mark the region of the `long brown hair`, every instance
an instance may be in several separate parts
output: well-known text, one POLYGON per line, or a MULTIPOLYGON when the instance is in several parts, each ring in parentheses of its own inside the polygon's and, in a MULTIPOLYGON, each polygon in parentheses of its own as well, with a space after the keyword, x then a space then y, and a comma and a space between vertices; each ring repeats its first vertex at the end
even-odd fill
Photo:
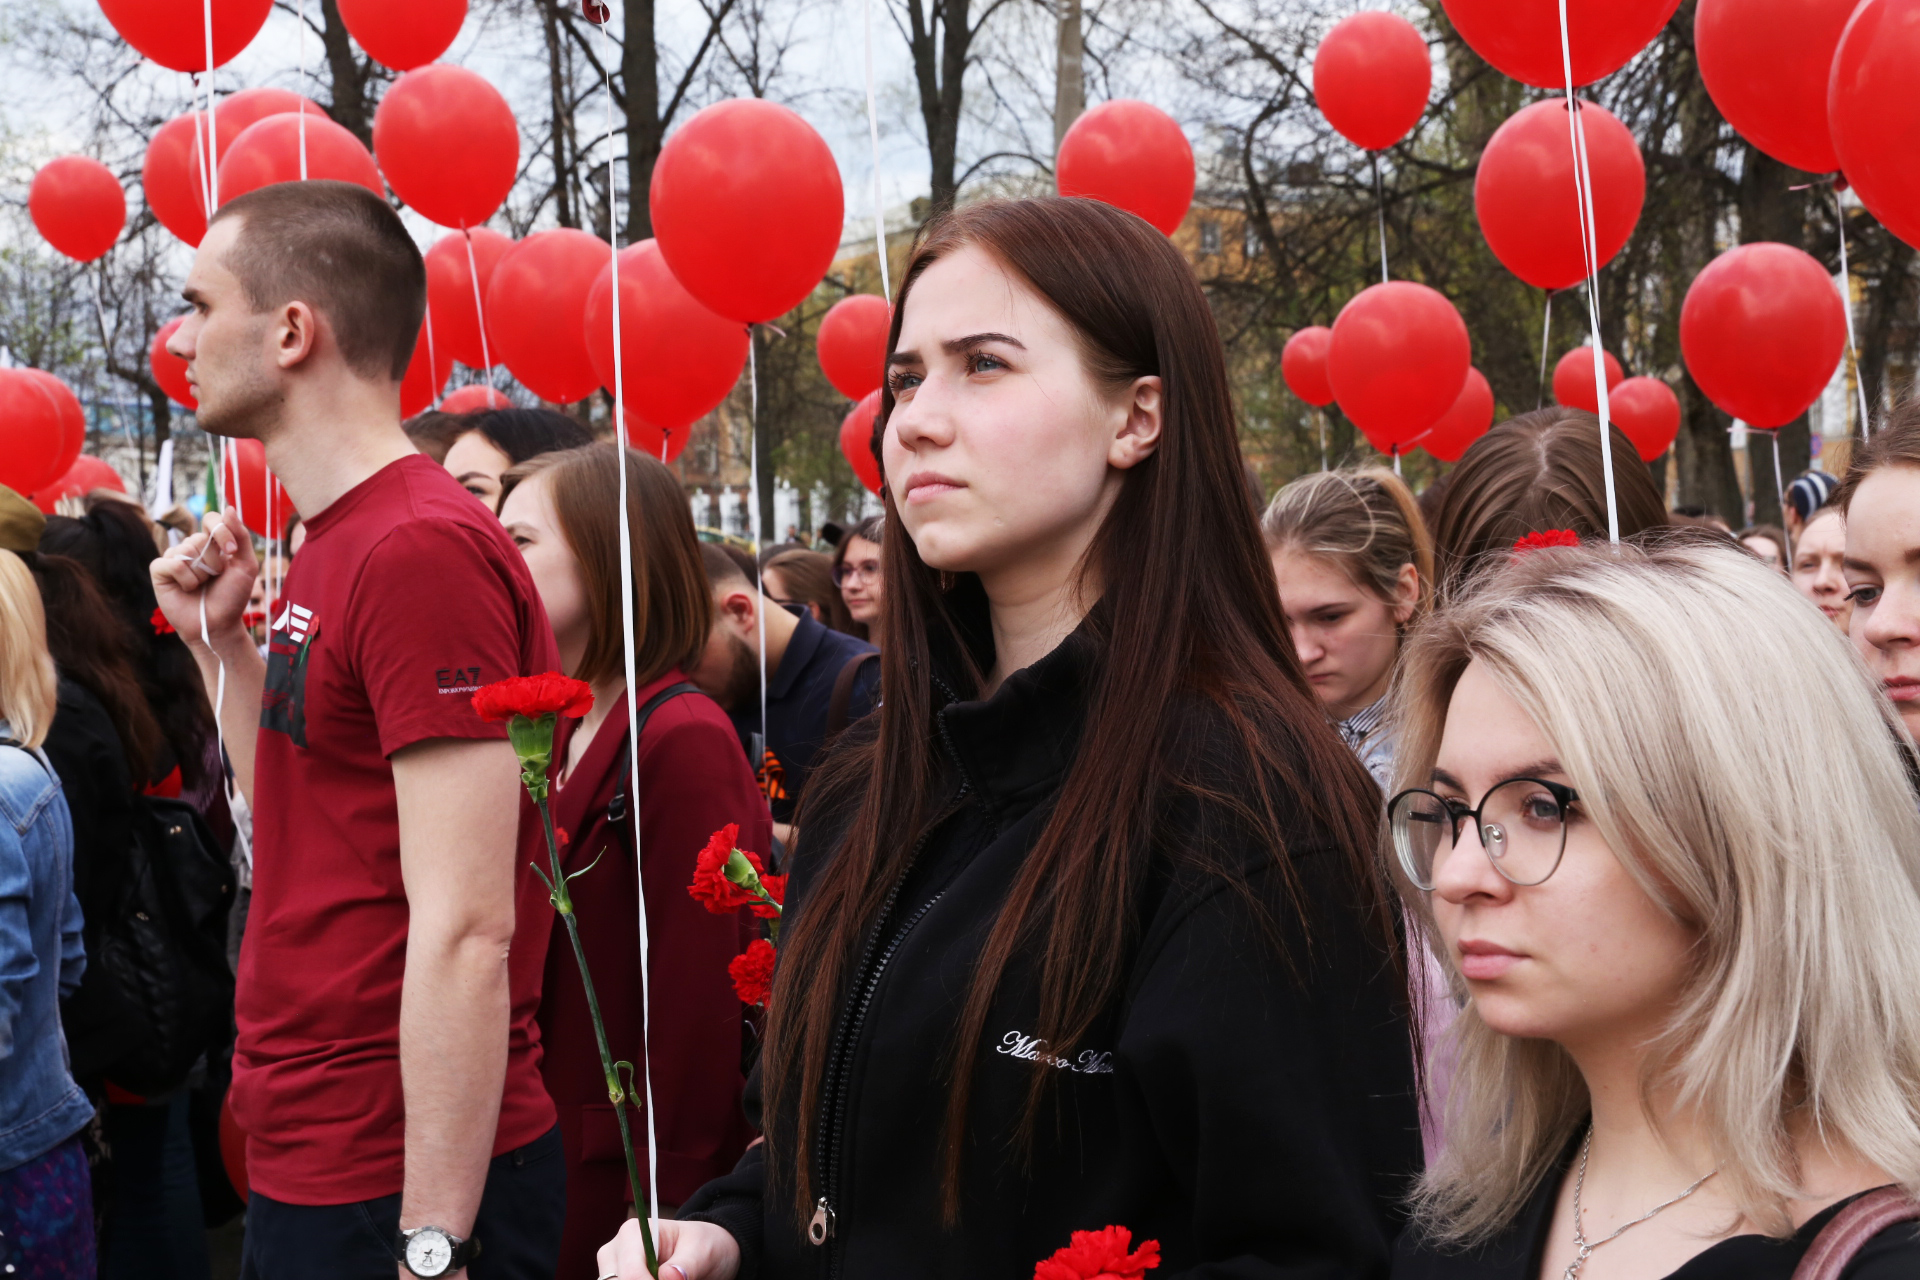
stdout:
MULTIPOLYGON (((633 557, 634 668, 637 685, 645 685, 678 666, 684 672, 697 663, 712 625, 712 606, 690 510, 681 485, 661 461, 630 449, 626 453, 628 495, 627 514, 633 557)), ((587 598, 591 634, 575 677, 591 683, 624 673, 618 510, 619 500, 618 445, 604 441, 583 447, 540 454, 507 471, 502 478, 502 506, 513 488, 535 474, 547 476, 549 500, 564 538, 578 563, 587 598)))
POLYGON ((107 600, 83 565, 67 556, 36 552, 24 557, 33 573, 45 613, 48 646, 59 672, 75 680, 98 699, 112 721, 136 788, 148 783, 163 743, 162 729, 147 701, 135 669, 131 644, 107 600))
MULTIPOLYGON (((1282 812, 1317 818, 1345 856, 1355 900, 1367 904, 1388 946, 1391 918, 1371 856, 1379 797, 1355 759, 1335 738, 1295 659, 1244 477, 1224 357, 1207 302, 1184 261, 1163 236, 1138 218, 1092 200, 1051 198, 979 204, 941 216, 924 233, 901 284, 888 350, 896 346, 907 297, 930 264, 968 246, 985 250, 1043 297, 1076 331, 1091 377, 1107 386, 1151 375, 1163 380, 1163 430, 1156 453, 1130 471, 1081 568, 1105 592, 1087 627, 1098 654, 1079 748, 1054 807, 994 923, 957 1027, 946 1128, 945 1217, 957 1221, 959 1174, 976 1047, 1003 974, 1018 953, 1037 960, 1040 1034, 1060 1054, 1081 1040, 1117 992, 1156 835, 1156 814, 1175 788, 1230 806, 1273 854, 1297 909, 1306 914, 1280 833, 1282 812), (1242 750, 1249 784, 1220 796, 1219 783, 1180 775, 1185 758, 1169 749, 1179 705, 1214 707, 1242 750)), ((770 1117, 797 1085, 799 1126, 769 1125, 769 1142, 795 1172, 794 1207, 803 1217, 812 1202, 812 1135, 843 982, 929 817, 937 769, 931 666, 934 647, 968 653, 957 602, 981 597, 977 578, 930 569, 896 523, 883 542, 885 636, 876 736, 831 754, 810 786, 798 826, 823 809, 855 810, 850 829, 786 934, 770 1010, 765 1077, 770 1117)), ((1029 1151, 1047 1074, 1036 1067, 1019 1138, 1029 1151)), ((808 849, 803 839, 796 856, 817 859, 836 851, 808 849)), ((1250 896, 1239 872, 1216 870, 1250 896)), ((894 404, 883 391, 882 422, 894 404)))
MULTIPOLYGON (((1446 599, 1476 568, 1504 562, 1515 541, 1530 533, 1565 528, 1585 538, 1606 538, 1609 528, 1598 418, 1585 410, 1556 406, 1519 415, 1497 425, 1470 446, 1452 472, 1432 524, 1440 596, 1446 599)), ((1610 427, 1610 443, 1620 535, 1625 538, 1670 524, 1664 501, 1634 446, 1617 426, 1610 427)))
POLYGON ((817 607, 821 613, 820 621, 835 631, 852 634, 853 622, 841 594, 832 577, 833 560, 824 553, 803 549, 780 552, 764 562, 763 571, 778 570, 791 599, 817 607))

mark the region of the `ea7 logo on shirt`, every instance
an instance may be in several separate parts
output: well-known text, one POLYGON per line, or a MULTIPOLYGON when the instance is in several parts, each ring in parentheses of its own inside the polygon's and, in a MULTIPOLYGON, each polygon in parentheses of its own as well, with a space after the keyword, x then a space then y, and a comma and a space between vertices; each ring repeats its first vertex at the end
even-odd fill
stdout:
POLYGON ((308 661, 318 630, 318 620, 313 611, 290 602, 271 627, 267 658, 268 671, 263 691, 260 724, 264 728, 287 734, 297 746, 306 747, 305 692, 308 661))
POLYGON ((1083 1050, 1071 1060, 1050 1053, 1044 1040, 1025 1035, 1018 1031, 1009 1031, 996 1048, 996 1052, 1022 1060, 1038 1062, 1056 1069, 1069 1071, 1078 1074, 1113 1074, 1112 1051, 1083 1050))
POLYGON ((481 684, 481 668, 477 666, 440 668, 436 672, 437 693, 444 694, 472 693, 477 691, 481 684))

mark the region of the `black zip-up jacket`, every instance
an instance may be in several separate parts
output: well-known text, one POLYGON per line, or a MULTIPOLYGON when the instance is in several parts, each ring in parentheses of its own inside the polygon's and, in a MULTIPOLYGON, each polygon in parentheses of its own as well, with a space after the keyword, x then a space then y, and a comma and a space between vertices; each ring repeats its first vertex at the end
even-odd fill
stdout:
MULTIPOLYGON (((1402 1199, 1421 1165, 1421 1146, 1402 982, 1352 904, 1328 836, 1296 814, 1286 846, 1313 913, 1308 941, 1298 912, 1288 911, 1272 854, 1219 807, 1175 796, 1164 807, 1133 945, 1112 1007, 1085 1041, 1059 1054, 1033 1038, 1039 986, 1031 965, 1009 965, 976 1058, 958 1229, 941 1227, 942 1144, 953 1041, 976 961, 1019 865, 1035 842, 1073 759, 1098 646, 1085 625, 1045 659, 1013 675, 985 702, 946 701, 938 716, 948 798, 863 951, 843 999, 817 1130, 812 1217, 797 1212, 791 1178, 769 1179, 765 1144, 752 1147, 733 1172, 696 1192, 680 1216, 720 1224, 740 1241, 743 1280, 971 1278, 1025 1279, 1075 1231, 1119 1224, 1161 1244, 1163 1280, 1328 1280, 1385 1276, 1402 1199), (1241 868, 1252 897, 1270 906, 1294 963, 1290 972, 1242 891, 1174 856, 1181 840, 1204 841, 1213 859, 1241 868), (1013 1143, 1037 1061, 1056 1068, 1030 1153, 1013 1143)), ((1181 733, 1182 764, 1223 793, 1246 795, 1257 782, 1225 747, 1225 717, 1194 707, 1181 733)), ((804 914, 809 887, 853 815, 812 811, 797 853, 789 909, 804 914)), ((749 1114, 762 1124, 757 1077, 749 1086, 749 1114)), ((773 1133, 793 1132, 792 1116, 766 1118, 773 1133)), ((959 683, 936 662, 936 689, 959 683)))

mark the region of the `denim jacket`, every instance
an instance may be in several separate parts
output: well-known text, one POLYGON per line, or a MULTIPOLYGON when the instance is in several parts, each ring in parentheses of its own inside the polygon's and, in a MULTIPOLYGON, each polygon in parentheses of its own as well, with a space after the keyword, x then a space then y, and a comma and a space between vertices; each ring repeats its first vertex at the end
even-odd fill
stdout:
MULTIPOLYGON (((74 892, 71 819, 61 787, 43 753, 0 745, 0 1170, 13 1168, 47 1152, 88 1124, 94 1108, 70 1075, 58 999, 77 987, 85 966, 81 910, 74 892)), ((13 738, 9 725, 0 718, 0 742, 13 738)))

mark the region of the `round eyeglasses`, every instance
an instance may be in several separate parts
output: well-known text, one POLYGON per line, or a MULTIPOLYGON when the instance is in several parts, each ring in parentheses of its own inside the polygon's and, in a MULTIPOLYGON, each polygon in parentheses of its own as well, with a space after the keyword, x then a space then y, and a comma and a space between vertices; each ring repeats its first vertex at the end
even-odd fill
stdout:
POLYGON ((1473 821, 1486 857, 1501 877, 1518 886, 1539 885, 1554 873, 1564 854, 1567 811, 1579 799, 1572 788, 1530 777, 1505 780, 1487 792, 1476 809, 1424 789, 1409 789, 1394 796, 1388 806, 1390 834, 1401 868, 1415 886, 1426 892, 1435 888, 1440 861, 1453 851, 1460 838, 1462 821, 1473 821))

